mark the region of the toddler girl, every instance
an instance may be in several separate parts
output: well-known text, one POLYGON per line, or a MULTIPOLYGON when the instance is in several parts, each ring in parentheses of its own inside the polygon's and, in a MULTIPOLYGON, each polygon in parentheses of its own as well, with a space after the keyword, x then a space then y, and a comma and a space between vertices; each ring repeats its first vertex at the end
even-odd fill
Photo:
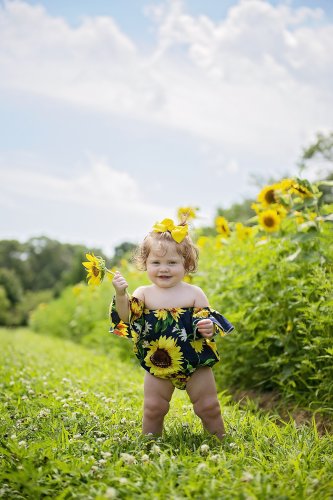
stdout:
POLYGON ((143 434, 162 435, 164 417, 169 409, 169 404, 175 387, 186 390, 193 405, 194 411, 200 418, 206 430, 222 439, 225 432, 218 399, 214 376, 211 368, 219 359, 214 336, 220 332, 223 336, 233 330, 233 326, 220 314, 209 307, 208 299, 200 288, 183 281, 185 275, 196 270, 198 258, 198 251, 188 234, 188 228, 186 224, 175 226, 171 219, 165 219, 160 223, 156 224, 138 249, 136 259, 139 268, 147 272, 151 285, 138 287, 130 297, 126 291, 128 284, 122 275, 117 271, 112 282, 116 293, 110 308, 111 322, 111 332, 120 336, 133 338, 134 344, 134 352, 145 370, 144 391, 143 434))

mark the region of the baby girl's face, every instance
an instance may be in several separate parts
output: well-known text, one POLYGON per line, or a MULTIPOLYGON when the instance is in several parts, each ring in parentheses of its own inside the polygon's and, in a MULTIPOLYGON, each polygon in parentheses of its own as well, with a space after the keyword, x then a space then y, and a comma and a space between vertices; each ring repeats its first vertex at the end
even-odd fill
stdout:
POLYGON ((152 283, 161 288, 170 288, 181 282, 185 275, 185 271, 182 256, 178 254, 175 245, 177 244, 170 243, 161 249, 158 242, 154 242, 146 262, 148 276, 152 283))

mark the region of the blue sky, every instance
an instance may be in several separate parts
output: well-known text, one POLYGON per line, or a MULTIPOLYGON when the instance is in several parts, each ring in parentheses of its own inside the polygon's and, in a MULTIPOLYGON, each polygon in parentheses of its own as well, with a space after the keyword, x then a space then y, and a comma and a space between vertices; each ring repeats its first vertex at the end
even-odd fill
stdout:
MULTIPOLYGON (((216 1, 182 0, 74 1, 1 0, 0 5, 0 159, 0 239, 14 238, 23 241, 33 236, 45 235, 63 241, 101 247, 110 255, 115 245, 125 241, 138 242, 158 219, 175 216, 177 207, 188 204, 200 207, 198 224, 211 224, 217 208, 255 195, 258 189, 252 180, 296 174, 301 149, 313 140, 317 132, 327 132, 333 129, 333 54, 328 48, 333 46, 333 2, 326 0, 269 1, 261 0, 216 1)), ((317 175, 314 167, 307 174, 311 178, 317 175)))

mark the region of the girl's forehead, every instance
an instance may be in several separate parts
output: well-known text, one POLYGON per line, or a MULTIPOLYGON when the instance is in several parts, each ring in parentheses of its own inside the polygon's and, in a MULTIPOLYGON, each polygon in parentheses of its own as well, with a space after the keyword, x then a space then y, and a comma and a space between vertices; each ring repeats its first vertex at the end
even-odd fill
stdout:
POLYGON ((174 257, 178 256, 178 254, 174 244, 171 242, 153 242, 149 253, 149 257, 154 256, 163 257, 165 256, 170 257, 174 257))

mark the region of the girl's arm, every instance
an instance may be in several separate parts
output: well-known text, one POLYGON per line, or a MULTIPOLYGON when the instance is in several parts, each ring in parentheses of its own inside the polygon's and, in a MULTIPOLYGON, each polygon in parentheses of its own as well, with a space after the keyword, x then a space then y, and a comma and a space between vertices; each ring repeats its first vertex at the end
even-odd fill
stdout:
POLYGON ((115 302, 117 311, 120 318, 123 322, 128 323, 129 321, 129 300, 128 295, 126 291, 128 284, 124 277, 117 271, 112 281, 112 283, 115 289, 116 294, 115 295, 115 302))

